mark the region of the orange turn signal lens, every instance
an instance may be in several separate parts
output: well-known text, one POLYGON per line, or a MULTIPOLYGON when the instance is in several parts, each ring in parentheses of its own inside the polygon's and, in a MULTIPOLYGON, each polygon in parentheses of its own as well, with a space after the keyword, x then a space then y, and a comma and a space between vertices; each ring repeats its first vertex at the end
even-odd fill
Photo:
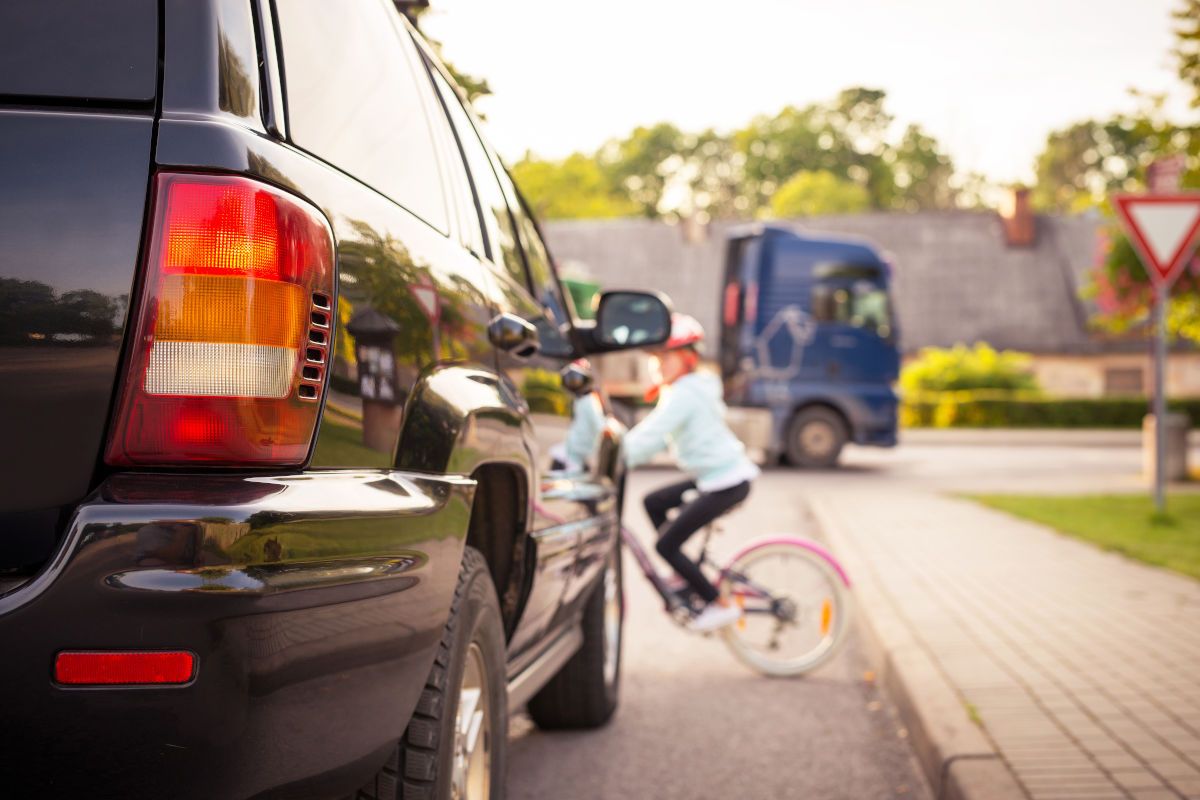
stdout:
POLYGON ((248 281, 244 278, 208 275, 168 275, 163 278, 158 298, 158 310, 155 328, 155 339, 160 340, 254 344, 298 349, 305 337, 311 306, 303 287, 296 284, 265 280, 248 281))

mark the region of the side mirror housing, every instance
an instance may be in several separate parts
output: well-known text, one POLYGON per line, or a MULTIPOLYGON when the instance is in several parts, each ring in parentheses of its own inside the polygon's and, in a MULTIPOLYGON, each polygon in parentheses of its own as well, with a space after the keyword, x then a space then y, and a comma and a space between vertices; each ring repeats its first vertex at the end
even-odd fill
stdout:
POLYGON ((572 362, 561 370, 563 386, 575 396, 580 397, 591 392, 594 387, 594 379, 590 368, 583 366, 577 362, 572 362))
POLYGON ((668 299, 662 293, 620 290, 605 292, 599 297, 594 323, 590 331, 589 352, 602 352, 649 347, 661 344, 669 338, 671 326, 671 310, 668 299))

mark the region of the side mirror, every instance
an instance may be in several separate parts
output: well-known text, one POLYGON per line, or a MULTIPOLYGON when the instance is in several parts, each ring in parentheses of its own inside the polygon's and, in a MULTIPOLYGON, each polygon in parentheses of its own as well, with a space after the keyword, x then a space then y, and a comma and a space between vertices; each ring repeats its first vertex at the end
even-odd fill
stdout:
POLYGON ((665 342, 669 337, 671 326, 671 312, 664 295, 657 293, 633 291, 612 291, 601 294, 598 302, 593 336, 600 350, 608 351, 653 346, 665 342))

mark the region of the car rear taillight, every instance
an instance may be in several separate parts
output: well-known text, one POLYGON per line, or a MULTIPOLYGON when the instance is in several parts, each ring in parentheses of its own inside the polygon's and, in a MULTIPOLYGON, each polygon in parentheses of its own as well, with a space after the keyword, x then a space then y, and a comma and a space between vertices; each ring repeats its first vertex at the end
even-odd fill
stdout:
POLYGON ((105 460, 112 465, 296 465, 306 461, 320 408, 330 337, 334 281, 334 245, 330 227, 317 208, 276 188, 243 177, 162 174, 157 177, 144 286, 133 323, 135 333, 105 460))
POLYGON ((196 659, 192 653, 185 651, 65 651, 57 654, 54 665, 54 678, 57 683, 70 686, 161 685, 179 685, 189 683, 195 675, 196 659))

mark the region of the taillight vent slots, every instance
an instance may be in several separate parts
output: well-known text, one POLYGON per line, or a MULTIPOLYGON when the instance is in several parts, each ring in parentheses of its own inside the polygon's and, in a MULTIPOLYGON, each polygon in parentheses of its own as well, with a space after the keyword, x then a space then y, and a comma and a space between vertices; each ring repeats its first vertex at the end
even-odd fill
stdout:
POLYGON ((310 326, 308 330, 308 345, 305 352, 306 362, 302 369, 301 382, 298 389, 298 396, 305 400, 316 400, 320 398, 323 367, 327 360, 329 339, 328 332, 331 326, 330 299, 328 295, 315 292, 312 296, 312 308, 310 314, 310 326))

